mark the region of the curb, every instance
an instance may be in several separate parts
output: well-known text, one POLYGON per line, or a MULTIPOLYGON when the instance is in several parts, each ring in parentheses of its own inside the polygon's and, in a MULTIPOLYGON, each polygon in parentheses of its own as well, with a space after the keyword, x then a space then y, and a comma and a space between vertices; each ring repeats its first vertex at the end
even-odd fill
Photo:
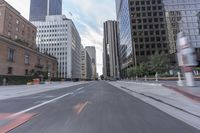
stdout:
POLYGON ((193 93, 188 92, 183 90, 183 88, 177 86, 173 86, 164 84, 161 85, 166 88, 171 89, 182 94, 187 97, 197 102, 200 102, 200 97, 192 94, 193 93))

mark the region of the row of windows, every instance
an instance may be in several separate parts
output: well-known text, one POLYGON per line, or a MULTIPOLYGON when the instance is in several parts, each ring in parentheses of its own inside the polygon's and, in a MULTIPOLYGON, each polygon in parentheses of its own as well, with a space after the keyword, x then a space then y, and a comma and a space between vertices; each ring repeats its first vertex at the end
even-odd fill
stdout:
POLYGON ((131 11, 135 12, 139 12, 144 11, 142 12, 149 11, 156 11, 164 9, 163 8, 163 6, 133 6, 135 7, 131 7, 131 11))
MULTIPOLYGON (((15 21, 15 26, 19 28, 20 27, 25 30, 25 25, 22 21, 21 23, 20 20, 16 18, 15 21)), ((9 17, 7 18, 8 20, 8 28, 12 28, 12 24, 13 20, 12 22, 13 16, 11 14, 7 16, 9 17)), ((28 31, 30 31, 30 27, 26 27, 28 31)), ((34 31, 31 32, 34 33, 34 31)))
POLYGON ((56 52, 60 50, 57 48, 52 49, 54 48, 49 49, 47 48, 45 49, 44 49, 39 50, 43 53, 52 53, 50 54, 54 56, 55 55, 59 56, 60 55, 67 55, 67 52, 62 52, 64 51, 60 52, 56 52))
MULTIPOLYGON (((157 52, 153 50, 154 51, 142 51, 138 52, 137 50, 136 54, 137 56, 141 55, 142 56, 149 55, 153 55, 157 52)), ((165 51, 159 51, 160 54, 164 52, 166 55, 168 52, 168 50, 163 50, 165 51)))
MULTIPOLYGON (((25 72, 24 74, 27 75, 32 75, 33 71, 28 69, 25 69, 24 73, 25 72)), ((13 74, 13 67, 8 67, 7 70, 7 74, 13 74)), ((55 76, 53 72, 52 75, 53 78, 55 76)))
POLYGON ((148 31, 135 31, 133 32, 133 36, 137 36, 137 38, 140 36, 146 36, 150 37, 151 36, 155 37, 155 35, 158 37, 162 36, 160 35, 165 35, 166 34, 165 30, 159 31, 161 30, 152 31, 146 30, 148 31))
MULTIPOLYGON (((19 37, 16 33, 14 36, 14 40, 15 38, 16 40, 20 38, 19 37)), ((10 38, 11 36, 11 31, 8 31, 7 34, 10 38)), ((32 37, 32 41, 35 41, 35 37, 33 35, 32 37)), ((28 35, 29 35, 29 34, 28 33, 28 35)), ((29 39, 29 36, 28 37, 29 39)))
MULTIPOLYGON (((8 67, 7 70, 7 74, 8 74, 12 75, 13 73, 13 67, 8 67)), ((27 69, 25 69, 25 75, 29 75, 29 70, 27 69)), ((30 72, 31 74, 31 71, 30 72)))
POLYGON ((166 37, 153 37, 139 38, 140 37, 136 38, 134 36, 134 42, 136 42, 137 44, 137 42, 141 43, 144 42, 149 43, 147 42, 161 41, 166 41, 166 37))
MULTIPOLYGON (((137 25, 133 25, 133 29, 135 30, 136 29, 145 29, 143 30, 148 29, 164 29, 164 27, 165 29, 164 24, 156 24, 152 25, 154 24, 150 24, 146 25, 148 24, 144 25, 139 24, 136 26, 137 25)), ((164 32, 164 34, 165 34, 165 33, 164 32)))
MULTIPOLYGON (((154 24, 154 23, 158 23, 159 24, 158 22, 162 23, 164 20, 163 18, 154 18, 154 19, 153 18, 149 18, 147 19, 146 17, 145 19, 132 19, 132 22, 133 24, 137 24, 137 23, 145 23, 145 24, 153 23, 154 24)), ((164 26, 161 26, 164 27, 164 26)), ((163 24, 162 25, 163 25, 163 24)))
POLYGON ((67 34, 65 33, 61 34, 38 34, 37 37, 56 37, 65 36, 66 38, 67 34))
POLYGON ((160 0, 141 0, 139 1, 131 1, 130 4, 133 5, 144 5, 157 4, 162 4, 162 1, 160 0))
POLYGON ((146 12, 140 13, 142 12, 138 13, 135 13, 135 12, 131 14, 132 18, 134 18, 135 19, 140 17, 141 18, 151 18, 152 16, 158 18, 165 18, 163 17, 164 13, 162 12, 157 12, 159 11, 155 12, 146 12))
POLYGON ((146 45, 140 44, 141 45, 135 44, 135 47, 136 49, 141 48, 139 49, 148 48, 167 48, 167 44, 165 43, 163 44, 160 43, 156 44, 144 44, 146 45))
POLYGON ((66 44, 64 43, 65 44, 61 43, 55 43, 51 44, 47 43, 49 44, 38 44, 39 47, 51 47, 56 46, 54 47, 61 46, 64 48, 67 48, 66 44))
POLYGON ((46 25, 42 26, 38 26, 38 28, 60 28, 67 27, 67 25, 46 25))
MULTIPOLYGON (((10 48, 8 48, 8 61, 10 62, 14 62, 15 60, 16 55, 16 51, 14 49, 10 48)), ((24 63, 25 65, 29 65, 30 63, 30 55, 26 53, 24 55, 24 63)), ((41 58, 38 57, 38 61, 37 59, 38 62, 36 63, 40 64, 41 62, 41 58)), ((48 64, 48 60, 46 63, 48 64)))
POLYGON ((39 41, 43 42, 47 42, 60 41, 67 41, 67 38, 59 38, 55 39, 42 39, 39 41))
POLYGON ((67 32, 69 30, 65 29, 38 29, 38 33, 43 33, 56 32, 67 32))

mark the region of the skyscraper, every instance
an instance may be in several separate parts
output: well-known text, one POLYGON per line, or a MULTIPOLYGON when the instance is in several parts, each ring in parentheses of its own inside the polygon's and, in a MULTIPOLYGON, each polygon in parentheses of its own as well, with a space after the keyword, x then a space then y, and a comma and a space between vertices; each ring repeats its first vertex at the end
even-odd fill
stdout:
POLYGON ((121 76, 124 77, 126 72, 126 69, 131 66, 132 66, 136 63, 134 59, 135 59, 134 51, 133 46, 131 32, 131 23, 130 19, 129 4, 129 0, 116 0, 116 4, 117 20, 119 23, 119 30, 120 34, 119 39, 120 37, 119 48, 119 56, 120 60, 121 76))
POLYGON ((29 20, 32 21, 45 21, 45 17, 49 15, 61 15, 62 13, 62 0, 31 0, 30 7, 30 15, 29 20))
POLYGON ((118 46, 119 42, 118 33, 118 25, 117 21, 106 21, 104 24, 104 35, 103 52, 103 74, 105 79, 114 78, 114 79, 119 78, 119 61, 118 46))
POLYGON ((49 0, 49 14, 47 11, 47 15, 61 15, 62 13, 62 0, 49 0))
POLYGON ((80 79, 81 77, 81 39, 79 34, 72 20, 66 18, 66 16, 62 15, 50 15, 52 16, 47 16, 45 21, 34 21, 33 24, 38 27, 37 28, 38 32, 37 33, 37 37, 36 42, 40 52, 49 54, 57 58, 58 62, 58 76, 59 78, 72 79, 80 79))
POLYGON ((120 62, 123 73, 126 74, 126 68, 136 65, 140 64, 141 62, 148 61, 148 57, 152 55, 156 52, 163 53, 170 55, 170 57, 173 57, 171 61, 175 63, 176 43, 176 37, 178 32, 183 31, 188 37, 195 48, 197 53, 199 52, 200 43, 200 37, 198 25, 198 15, 200 8, 200 4, 198 0, 116 0, 117 19, 119 23, 120 39, 119 53, 120 55, 120 62))
POLYGON ((92 62, 90 57, 88 53, 84 47, 82 45, 81 52, 81 79, 84 80, 91 80, 92 78, 92 62))
POLYGON ((85 48, 89 55, 91 59, 92 63, 92 79, 96 79, 97 78, 96 75, 97 77, 96 66, 96 50, 94 46, 88 46, 85 48))

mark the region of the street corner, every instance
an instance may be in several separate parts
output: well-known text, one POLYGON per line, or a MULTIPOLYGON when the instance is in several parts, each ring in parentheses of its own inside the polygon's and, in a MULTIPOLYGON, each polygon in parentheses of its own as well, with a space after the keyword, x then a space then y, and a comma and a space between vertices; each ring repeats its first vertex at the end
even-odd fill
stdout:
POLYGON ((37 114, 28 113, 16 116, 12 116, 14 115, 11 113, 1 113, 0 116, 0 133, 8 133, 10 131, 23 124, 30 120, 34 115, 35 115, 37 114))

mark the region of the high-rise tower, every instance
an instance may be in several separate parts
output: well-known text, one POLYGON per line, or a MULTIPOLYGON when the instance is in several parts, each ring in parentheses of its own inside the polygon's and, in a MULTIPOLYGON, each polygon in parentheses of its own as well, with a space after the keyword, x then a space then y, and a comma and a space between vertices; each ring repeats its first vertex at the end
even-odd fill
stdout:
POLYGON ((30 15, 29 20, 32 21, 45 21, 45 17, 49 15, 61 15, 62 13, 62 0, 31 0, 30 9, 30 15))

